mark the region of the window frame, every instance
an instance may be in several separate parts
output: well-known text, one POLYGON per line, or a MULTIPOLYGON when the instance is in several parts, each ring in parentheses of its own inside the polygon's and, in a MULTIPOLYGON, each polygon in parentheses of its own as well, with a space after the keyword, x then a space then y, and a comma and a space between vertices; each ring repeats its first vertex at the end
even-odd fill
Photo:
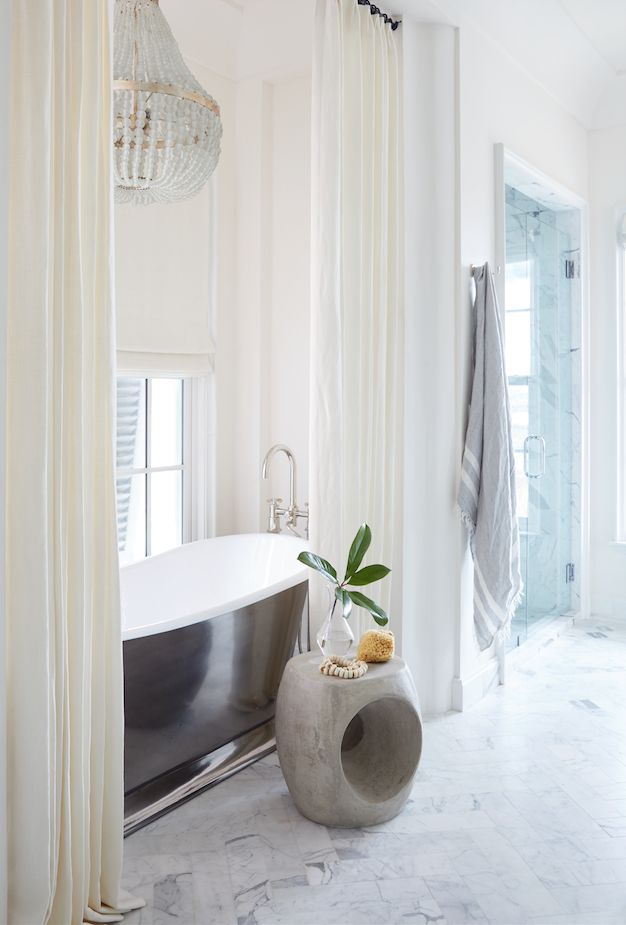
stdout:
POLYGON ((144 400, 145 429, 144 438, 144 449, 145 467, 115 468, 116 485, 119 478, 131 478, 142 475, 145 479, 145 531, 144 556, 132 562, 137 562, 152 556, 151 543, 152 478, 154 474, 173 471, 181 473, 181 546, 191 540, 190 522, 190 487, 193 480, 192 458, 189 450, 190 390, 188 377, 183 375, 165 375, 161 372, 149 373, 144 371, 134 373, 118 370, 116 379, 139 379, 145 381, 144 400), (152 380, 165 378, 179 379, 181 383, 181 463, 165 466, 151 466, 151 438, 152 380))

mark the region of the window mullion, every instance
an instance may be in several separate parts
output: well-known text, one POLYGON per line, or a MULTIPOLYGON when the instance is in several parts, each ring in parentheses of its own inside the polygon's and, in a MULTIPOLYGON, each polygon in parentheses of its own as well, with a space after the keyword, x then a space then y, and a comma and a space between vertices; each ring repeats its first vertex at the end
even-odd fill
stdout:
POLYGON ((116 477, 125 477, 133 475, 144 475, 148 473, 148 471, 155 473, 174 471, 183 471, 185 468, 185 463, 168 466, 154 467, 149 468, 145 467, 129 469, 125 469, 121 468, 116 470, 116 477))

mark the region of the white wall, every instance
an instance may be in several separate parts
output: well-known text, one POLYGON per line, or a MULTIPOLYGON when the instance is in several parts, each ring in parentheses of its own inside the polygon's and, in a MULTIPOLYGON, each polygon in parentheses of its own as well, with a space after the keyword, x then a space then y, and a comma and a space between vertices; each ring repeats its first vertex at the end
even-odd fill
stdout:
MULTIPOLYGON (((262 513, 260 466, 267 442, 267 422, 269 402, 266 371, 270 342, 269 320, 271 312, 271 231, 270 213, 271 197, 271 140, 272 108, 271 87, 260 80, 249 79, 239 82, 237 101, 237 238, 235 287, 237 292, 234 351, 230 357, 221 356, 221 362, 231 362, 235 376, 233 396, 235 400, 233 421, 234 443, 232 456, 234 511, 233 532, 255 532, 260 528, 262 513)), ((218 454, 222 456, 222 448, 218 446, 218 454)))
MULTIPOLYGON (((10 125, 10 72, 11 4, 5 3, 0 5, 0 123, 5 127, 0 134, 0 395, 5 395, 6 359, 6 326, 8 295, 8 209, 9 187, 9 131, 6 127, 10 125)), ((6 851, 7 815, 6 792, 6 721, 5 676, 6 670, 4 588, 5 562, 5 407, 3 402, 0 406, 0 526, 0 616, 0 922, 6 921, 7 891, 7 856, 6 851)))
POLYGON ((122 351, 179 354, 207 351, 215 341, 215 436, 216 530, 218 534, 265 529, 268 496, 277 494, 287 500, 288 472, 284 458, 275 460, 268 484, 260 479, 262 457, 273 442, 291 445, 299 466, 298 503, 307 501, 308 467, 308 360, 310 197, 310 137, 311 3, 301 4, 294 22, 293 8, 282 0, 265 0, 241 12, 218 0, 211 0, 201 16, 216 14, 217 31, 207 32, 191 23, 175 3, 164 2, 163 7, 192 71, 221 106, 224 131, 220 161, 210 185, 189 201, 161 206, 116 208, 116 251, 118 347, 122 351), (197 61, 215 61, 215 70, 197 61), (265 34, 273 36, 270 43, 258 40, 265 34))
POLYGON ((406 157, 406 307, 407 329, 405 523, 402 652, 413 668, 424 713, 440 713, 453 708, 463 709, 480 698, 497 677, 493 651, 480 654, 474 638, 472 603, 473 571, 465 534, 455 511, 468 401, 472 351, 471 336, 470 263, 494 262, 496 247, 494 145, 500 143, 580 196, 587 197, 587 131, 509 56, 460 14, 452 25, 412 21, 412 3, 403 6, 406 157))
MULTIPOLYGON (((228 0, 182 0, 160 0, 161 8, 182 51, 188 65, 195 74, 197 64, 233 80, 237 80, 239 76, 238 58, 241 41, 243 14, 239 3, 228 0)), ((205 87, 210 93, 211 87, 205 87)))
POLYGON ((240 78, 260 77, 274 84, 286 79, 310 76, 312 59, 312 22, 315 0, 256 0, 245 5, 241 35, 238 51, 238 69, 240 78))
MULTIPOLYGON (((273 134, 271 236, 272 265, 269 361, 269 417, 266 437, 269 444, 285 443, 294 451, 298 466, 298 503, 302 506, 308 499, 309 435, 309 369, 311 170, 310 163, 311 83, 309 76, 276 84, 273 89, 273 134)), ((286 499, 287 473, 285 458, 276 461, 269 486, 272 495, 279 494, 286 499)))
POLYGON ((308 475, 308 375, 310 191, 309 135, 310 131, 310 77, 294 78, 273 85, 260 78, 241 80, 238 87, 238 161, 237 184, 238 210, 238 296, 236 348, 233 358, 237 378, 235 429, 236 455, 232 458, 236 474, 236 503, 234 527, 238 532, 265 529, 267 518, 267 498, 277 495, 288 501, 288 468, 284 456, 274 458, 267 484, 260 479, 261 462, 266 451, 275 443, 288 444, 296 456, 299 477, 298 502, 302 505, 307 499, 308 475))
POLYGON ((626 125, 590 133, 590 273, 591 277, 590 372, 590 450, 591 536, 590 540, 591 608, 594 614, 626 618, 626 545, 616 545, 618 437, 617 419, 618 367, 617 363, 619 302, 617 265, 616 210, 626 208, 626 125))
POLYGON ((457 30, 447 25, 413 23, 406 19, 402 27, 404 72, 405 166, 405 397, 404 534, 401 652, 414 673, 423 712, 431 714, 450 710, 458 637, 459 563, 459 530, 455 507, 456 456, 456 389, 455 372, 456 300, 458 269, 458 197, 457 30))
POLYGON ((413 668, 424 713, 441 713, 452 708, 462 709, 479 699, 496 677, 494 652, 480 654, 474 638, 472 603, 473 571, 465 534, 454 511, 466 422, 472 350, 471 339, 470 263, 493 262, 496 251, 494 145, 499 142, 582 197, 587 195, 587 131, 486 36, 460 15, 457 29, 445 24, 412 23, 410 4, 404 4, 404 52, 406 157, 406 304, 407 330, 405 526, 402 651, 413 668))
MULTIPOLYGON (((499 142, 580 196, 587 197, 587 134, 584 128, 488 38, 461 17, 457 33, 449 26, 414 26, 414 60, 405 60, 408 99, 413 99, 418 158, 407 166, 408 195, 420 220, 409 230, 408 275, 416 301, 406 300, 410 327, 424 362, 412 386, 411 445, 431 503, 428 509, 413 495, 413 520, 408 520, 405 572, 415 580, 407 592, 402 642, 413 660, 424 708, 432 713, 468 704, 493 677, 492 654, 478 655, 473 637, 471 571, 464 534, 453 513, 466 414, 471 354, 469 264, 495 259, 494 144, 499 142)), ((225 127, 225 149, 219 169, 219 241, 216 337, 218 533, 264 529, 267 496, 287 492, 287 468, 282 460, 276 462, 269 485, 260 480, 261 457, 273 442, 286 442, 296 453, 300 470, 299 502, 307 501, 310 164, 309 159, 311 2, 290 5, 283 0, 263 0, 250 6, 228 27, 239 31, 239 40, 226 38, 228 78, 214 74, 205 83, 222 104, 225 127), (227 133, 231 131, 230 155, 226 154, 227 133)), ((181 232, 202 254, 206 253, 206 209, 199 197, 181 232)), ((202 53, 187 24, 182 49, 202 53)), ((196 291, 206 298, 206 278, 194 277, 196 291)), ((148 232, 151 242, 159 239, 157 226, 148 232)), ((174 214, 167 209, 158 226, 174 214)))
POLYGON ((308 366, 310 303, 309 275, 310 253, 310 139, 313 0, 262 0, 245 6, 238 57, 240 81, 239 144, 239 243, 237 257, 240 276, 238 366, 239 397, 236 427, 237 511, 234 524, 237 531, 267 528, 267 498, 275 496, 288 500, 288 468, 284 456, 275 457, 266 484, 260 479, 261 459, 272 444, 285 443, 294 451, 298 467, 298 503, 302 506, 308 499, 308 366), (263 106, 263 119, 250 103, 251 97, 263 106))
POLYGON ((222 109, 223 135, 220 161, 208 186, 191 199, 176 203, 149 206, 117 205, 115 210, 117 350, 179 355, 182 371, 189 353, 208 353, 214 340, 217 348, 216 364, 215 413, 216 442, 221 451, 215 458, 216 481, 220 488, 216 495, 215 523, 218 534, 232 530, 234 515, 234 491, 231 460, 235 451, 233 425, 235 380, 232 358, 236 353, 235 313, 236 299, 236 85, 234 81, 198 64, 192 64, 194 72, 205 88, 216 98, 222 109))
MULTIPOLYGON (((459 162, 460 176, 460 262, 463 269, 458 299, 457 340, 457 411, 455 453, 458 479, 466 417, 471 357, 470 265, 495 260, 495 205, 494 144, 502 143, 513 152, 573 192, 586 199, 588 194, 587 132, 577 120, 563 109, 507 55, 468 22, 461 21, 460 28, 459 87, 460 136, 459 162)), ((466 706, 482 694, 485 684, 494 680, 493 653, 479 655, 473 636, 472 600, 472 571, 466 542, 463 536, 461 560, 455 560, 454 568, 462 574, 458 634, 459 643, 454 707, 466 706)), ((449 539, 453 556, 459 547, 459 535, 451 533, 449 539)))

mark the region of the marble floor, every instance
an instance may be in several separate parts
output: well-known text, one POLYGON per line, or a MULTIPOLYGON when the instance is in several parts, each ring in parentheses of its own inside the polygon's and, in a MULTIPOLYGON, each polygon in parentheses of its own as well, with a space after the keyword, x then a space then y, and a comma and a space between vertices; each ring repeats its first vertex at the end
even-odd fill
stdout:
POLYGON ((452 714, 425 724, 423 758, 409 804, 401 815, 389 823, 362 830, 325 829, 302 818, 291 801, 275 757, 271 756, 126 839, 124 887, 146 898, 146 908, 125 918, 126 925, 173 923, 223 925, 350 925, 354 923, 472 923, 554 925, 603 925, 626 922, 626 625, 593 622, 570 628, 532 663, 511 674, 506 683, 466 714, 452 714))

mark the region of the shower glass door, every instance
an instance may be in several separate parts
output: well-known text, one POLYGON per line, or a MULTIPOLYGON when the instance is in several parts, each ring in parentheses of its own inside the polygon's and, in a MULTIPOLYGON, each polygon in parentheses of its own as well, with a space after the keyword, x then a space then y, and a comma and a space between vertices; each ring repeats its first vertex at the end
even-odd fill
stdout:
POLYGON ((550 618, 578 610, 579 590, 577 569, 580 543, 580 411, 580 210, 556 203, 554 197, 529 182, 506 183, 506 251, 504 293, 506 354, 513 429, 522 574, 525 592, 512 624, 511 645, 520 645, 534 628, 550 618))

